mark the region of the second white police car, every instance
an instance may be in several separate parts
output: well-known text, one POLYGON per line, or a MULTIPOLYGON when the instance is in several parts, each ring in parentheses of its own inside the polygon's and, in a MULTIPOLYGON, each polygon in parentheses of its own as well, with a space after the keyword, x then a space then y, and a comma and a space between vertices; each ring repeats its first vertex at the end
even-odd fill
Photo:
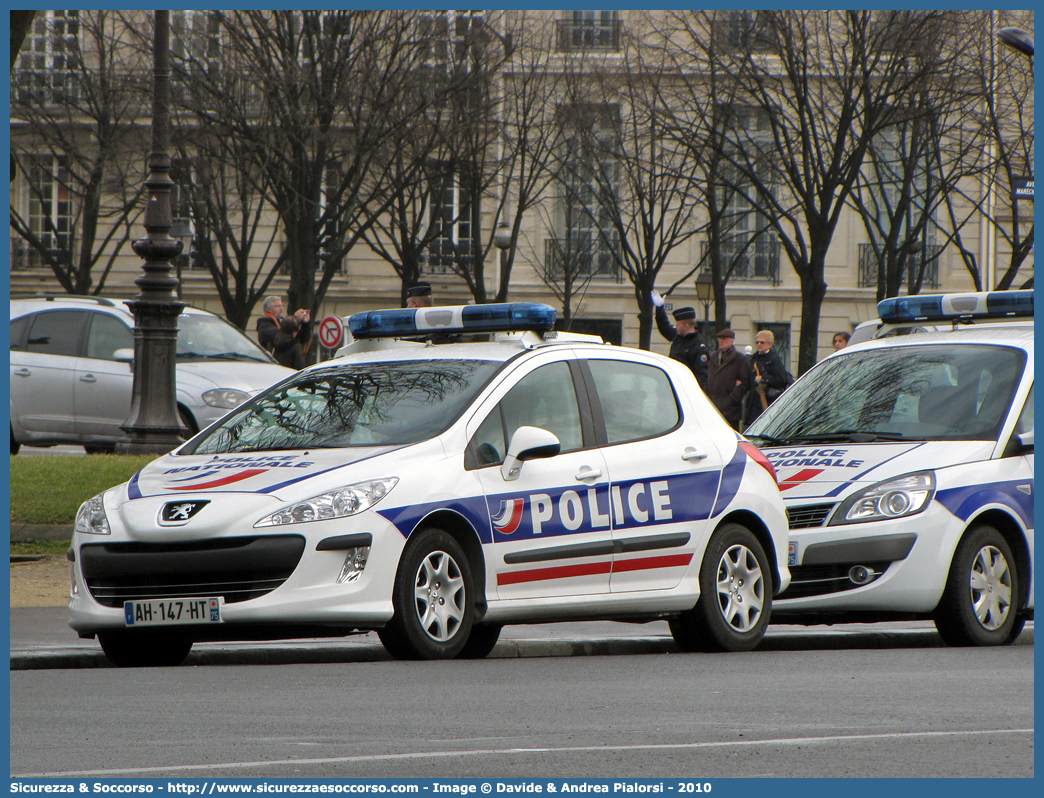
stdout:
POLYGON ((554 311, 545 305, 513 304, 374 311, 350 317, 354 341, 341 357, 304 370, 268 390, 120 485, 86 502, 79 512, 72 547, 71 625, 84 637, 97 636, 108 657, 120 665, 178 663, 196 641, 327 636, 375 629, 389 652, 399 658, 482 657, 491 651, 504 624, 586 619, 667 620, 683 650, 748 650, 759 644, 769 620, 773 595, 788 586, 786 515, 771 465, 755 446, 737 436, 713 408, 686 367, 662 356, 553 332, 554 311), (461 342, 473 333, 494 334, 492 342, 461 342))
POLYGON ((931 618, 945 641, 952 645, 1000 645, 1014 641, 1034 609, 1033 416, 1034 355, 1032 290, 970 294, 905 296, 878 303, 884 324, 935 327, 937 331, 893 336, 847 348, 822 361, 782 395, 746 432, 775 466, 789 515, 791 583, 774 606, 774 622, 809 624, 931 618))

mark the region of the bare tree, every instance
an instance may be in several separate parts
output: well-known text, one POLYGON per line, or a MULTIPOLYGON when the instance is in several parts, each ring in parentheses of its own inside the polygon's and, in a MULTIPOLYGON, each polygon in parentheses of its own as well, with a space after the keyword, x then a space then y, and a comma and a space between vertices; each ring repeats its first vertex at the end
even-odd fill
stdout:
POLYGON ((139 54, 127 46, 127 31, 113 12, 102 11, 41 12, 35 23, 46 46, 38 53, 28 47, 21 53, 13 77, 11 104, 12 130, 11 165, 25 176, 29 194, 27 207, 13 201, 10 210, 10 226, 26 245, 28 261, 49 267, 65 291, 76 294, 100 293, 118 256, 132 236, 133 227, 142 210, 139 201, 143 187, 142 166, 148 151, 148 140, 134 123, 143 111, 145 93, 139 79, 145 72, 139 54))
POLYGON ((665 93, 661 83, 672 80, 659 52, 641 53, 640 32, 632 32, 635 38, 627 37, 622 57, 600 67, 593 58, 575 60, 568 72, 570 102, 559 109, 565 140, 557 162, 558 178, 566 187, 565 197, 580 206, 582 226, 567 233, 597 244, 597 251, 631 282, 639 312, 639 348, 649 349, 653 324, 653 308, 650 295, 661 269, 675 250, 697 234, 699 205, 692 191, 693 149, 679 144, 672 134, 673 114, 659 102, 665 93))
POLYGON ((408 78, 420 64, 423 54, 411 12, 345 10, 337 11, 243 11, 213 12, 220 44, 217 53, 188 54, 190 90, 186 100, 199 128, 228 139, 240 161, 234 168, 247 170, 252 187, 277 214, 284 239, 280 265, 289 272, 288 302, 290 311, 305 307, 315 313, 346 255, 387 205, 380 156, 392 131, 419 112, 410 101, 408 78))
POLYGON ((798 371, 802 373, 817 362, 819 313, 827 288, 824 276, 827 253, 841 215, 851 195, 872 140, 892 123, 914 89, 923 84, 923 70, 932 68, 932 60, 912 61, 910 55, 932 40, 928 34, 944 12, 794 11, 765 11, 748 18, 759 48, 721 55, 721 64, 739 83, 743 92, 729 129, 731 146, 724 151, 742 179, 739 188, 766 216, 801 283, 802 304, 798 371))
POLYGON ((665 82, 662 105, 673 110, 670 135, 691 153, 691 189, 703 212, 703 247, 693 269, 682 275, 667 291, 689 280, 696 271, 704 271, 710 277, 717 330, 726 327, 728 317, 726 287, 731 279, 768 279, 778 283, 778 245, 767 219, 748 199, 749 187, 725 155, 730 143, 727 129, 738 105, 739 83, 732 78, 729 60, 718 53, 752 52, 758 44, 750 38, 745 17, 722 11, 680 11, 648 14, 651 26, 658 32, 659 43, 647 42, 645 46, 663 48, 665 65, 676 80, 665 82))
POLYGON ((985 268, 971 242, 959 234, 953 239, 978 290, 1007 289, 1017 284, 1027 289, 1033 286, 1033 274, 1019 278, 1020 272, 1033 250, 1034 238, 1032 201, 1027 215, 1023 202, 1015 194, 1017 179, 1033 176, 1034 135, 1033 130, 1033 84, 1032 61, 997 44, 996 33, 1004 26, 1025 24, 1023 18, 1015 12, 984 11, 966 15, 959 40, 962 58, 957 61, 976 101, 968 114, 986 131, 984 143, 977 151, 983 178, 964 190, 951 192, 947 198, 947 210, 956 229, 956 221, 975 217, 985 222, 975 232, 975 238, 985 237, 990 248, 991 229, 1002 237, 1008 256, 1007 264, 996 264, 1000 276, 987 283, 985 268))

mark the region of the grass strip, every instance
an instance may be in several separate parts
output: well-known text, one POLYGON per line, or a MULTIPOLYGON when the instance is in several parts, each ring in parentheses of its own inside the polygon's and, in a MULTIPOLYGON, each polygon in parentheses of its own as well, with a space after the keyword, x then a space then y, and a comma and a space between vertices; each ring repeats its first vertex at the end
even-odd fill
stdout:
POLYGON ((10 456, 10 500, 12 524, 70 525, 74 523, 77 510, 83 502, 108 488, 126 481, 155 457, 147 455, 92 455, 84 457, 44 456, 10 456))

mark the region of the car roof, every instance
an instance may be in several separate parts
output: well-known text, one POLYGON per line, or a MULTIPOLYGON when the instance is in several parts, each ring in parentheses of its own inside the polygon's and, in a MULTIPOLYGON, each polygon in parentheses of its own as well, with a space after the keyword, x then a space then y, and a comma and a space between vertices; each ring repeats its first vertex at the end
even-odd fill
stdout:
MULTIPOLYGON (((21 297, 11 297, 11 316, 13 317, 60 307, 65 308, 95 309, 106 312, 119 314, 129 317, 133 315, 125 302, 130 300, 116 300, 103 297, 70 295, 56 296, 45 296, 21 297)), ((182 314, 195 315, 217 315, 208 311, 186 305, 182 310, 182 314)))
POLYGON ((889 336, 870 340, 852 345, 829 356, 833 357, 844 354, 880 349, 913 346, 951 344, 972 344, 1009 346, 1024 349, 1032 355, 1034 348, 1034 329, 1032 323, 1013 323, 1007 326, 998 324, 978 325, 965 328, 918 332, 906 335, 889 336))

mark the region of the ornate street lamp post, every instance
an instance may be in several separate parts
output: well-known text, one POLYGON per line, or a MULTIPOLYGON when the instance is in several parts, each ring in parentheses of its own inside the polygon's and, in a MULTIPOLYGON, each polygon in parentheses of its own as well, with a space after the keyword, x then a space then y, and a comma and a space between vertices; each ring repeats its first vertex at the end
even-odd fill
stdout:
POLYGON ((141 291, 138 297, 127 303, 135 317, 132 403, 128 418, 122 428, 128 435, 117 443, 117 452, 123 454, 163 454, 181 443, 181 427, 176 407, 176 369, 177 318, 185 305, 177 299, 178 280, 172 275, 171 260, 181 253, 182 243, 171 238, 172 217, 169 142, 169 11, 155 11, 152 125, 152 149, 148 158, 149 176, 145 183, 147 199, 144 224, 148 236, 133 243, 133 251, 144 259, 142 276, 134 281, 141 291))

